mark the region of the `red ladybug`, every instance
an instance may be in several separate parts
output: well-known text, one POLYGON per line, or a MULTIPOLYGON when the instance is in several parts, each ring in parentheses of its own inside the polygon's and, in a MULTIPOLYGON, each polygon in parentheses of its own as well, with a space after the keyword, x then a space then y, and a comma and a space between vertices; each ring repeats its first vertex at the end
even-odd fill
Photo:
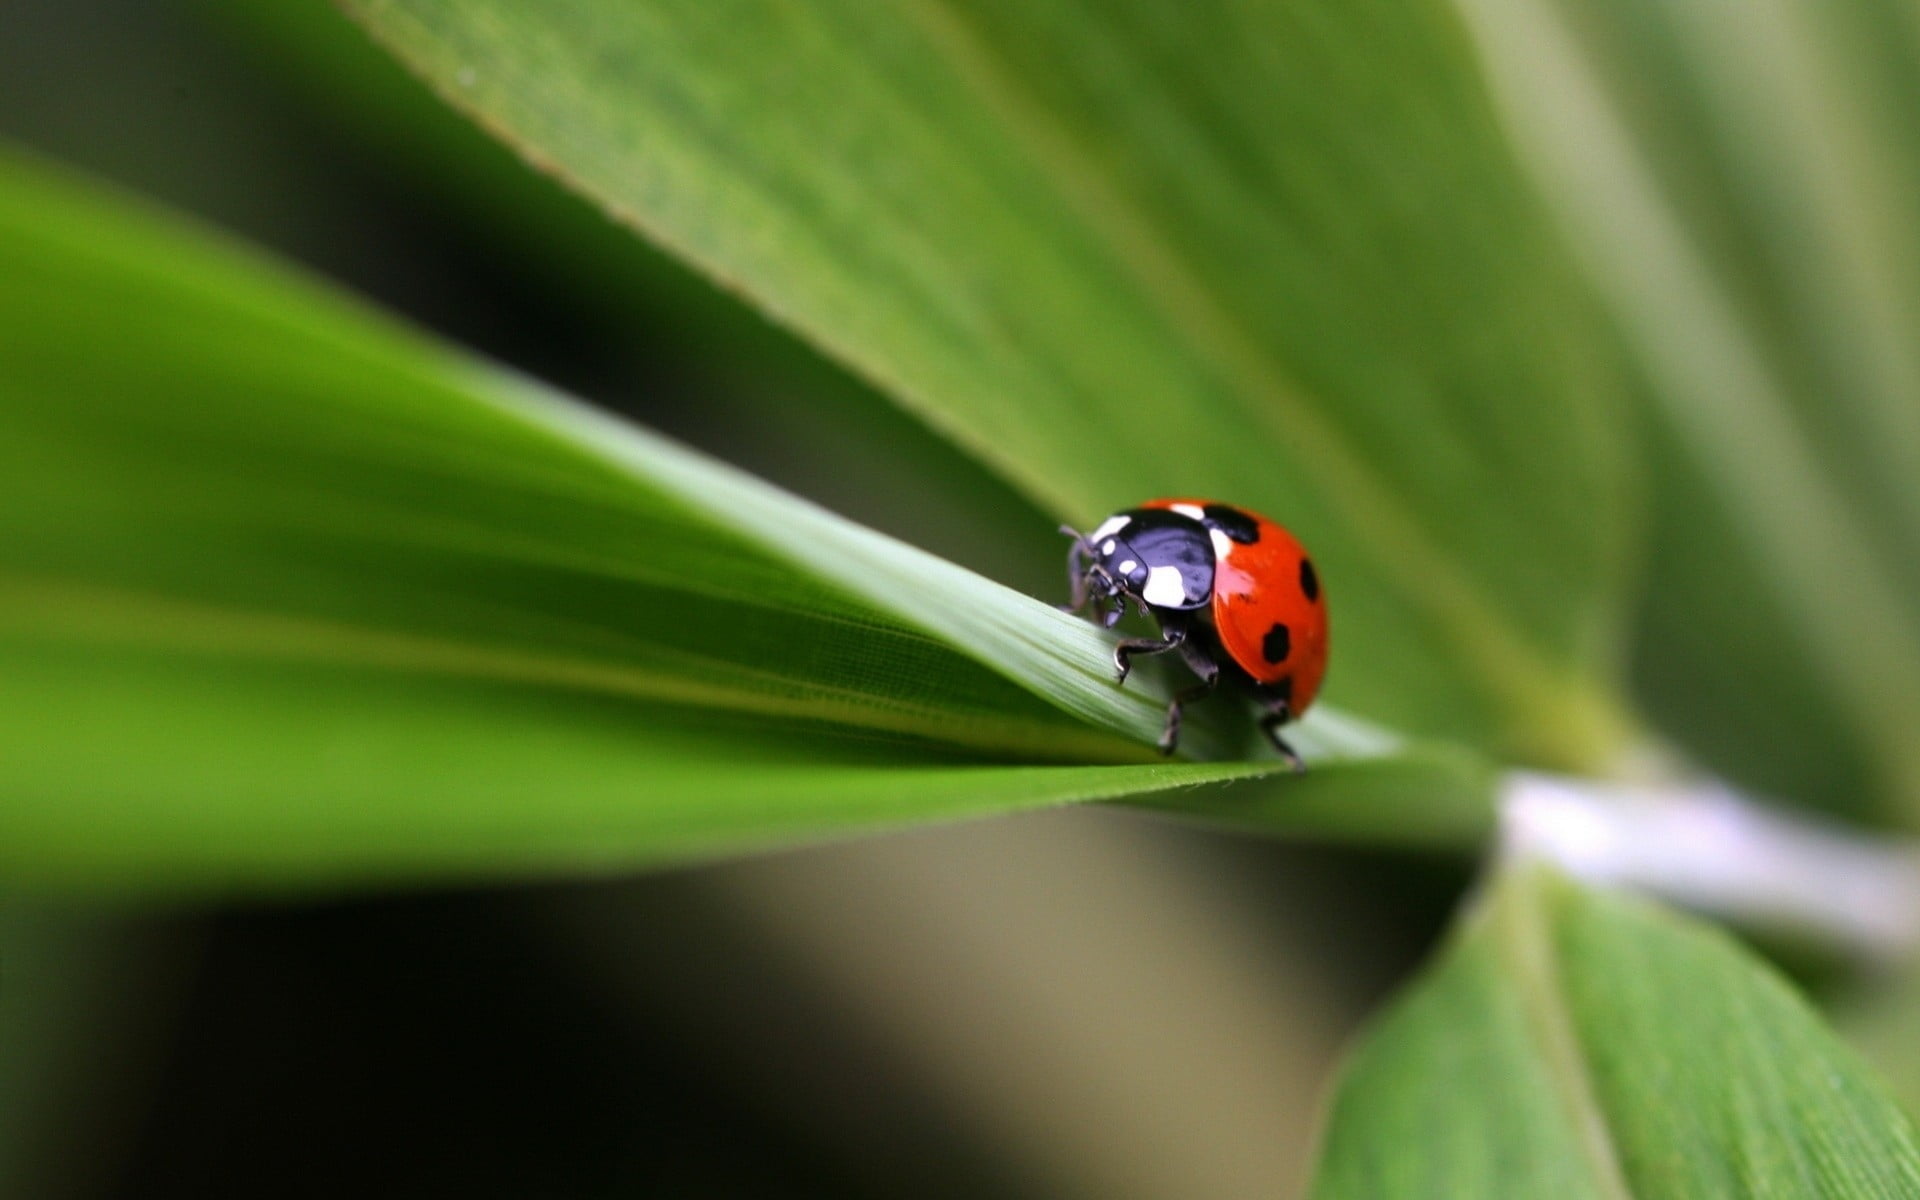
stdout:
POLYGON ((1115 514, 1085 535, 1064 526, 1062 531, 1075 539, 1068 559, 1074 612, 1089 607, 1104 627, 1114 626, 1130 602, 1158 621, 1161 637, 1124 639, 1113 652, 1120 683, 1125 683, 1132 655, 1178 650, 1201 682, 1178 693, 1170 703, 1159 745, 1164 754, 1177 746, 1183 706, 1211 693, 1224 673, 1252 691, 1266 709, 1260 728, 1297 771, 1304 765, 1279 734, 1279 728, 1304 713, 1317 695, 1328 658, 1328 625, 1325 597, 1313 562, 1289 531, 1265 517, 1211 500, 1161 499, 1115 514))

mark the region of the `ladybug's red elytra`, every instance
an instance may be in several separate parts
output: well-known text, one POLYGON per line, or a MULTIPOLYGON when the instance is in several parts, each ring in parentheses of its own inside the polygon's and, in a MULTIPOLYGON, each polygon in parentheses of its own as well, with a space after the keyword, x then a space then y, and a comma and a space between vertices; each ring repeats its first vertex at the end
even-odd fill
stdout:
POLYGON ((1125 683, 1132 656, 1178 650, 1200 683, 1177 693, 1169 705, 1159 747, 1168 755, 1177 747, 1183 706, 1211 693, 1224 674, 1248 688, 1264 707, 1261 730, 1297 771, 1305 768, 1278 729, 1304 713, 1313 702, 1325 673, 1328 650, 1327 604, 1315 566, 1298 541, 1284 527, 1260 515, 1215 501, 1180 498, 1155 500, 1110 516, 1088 534, 1062 527, 1074 540, 1068 559, 1074 613, 1089 608, 1104 627, 1114 627, 1130 603, 1157 620, 1161 637, 1124 639, 1113 652, 1119 683, 1125 683))

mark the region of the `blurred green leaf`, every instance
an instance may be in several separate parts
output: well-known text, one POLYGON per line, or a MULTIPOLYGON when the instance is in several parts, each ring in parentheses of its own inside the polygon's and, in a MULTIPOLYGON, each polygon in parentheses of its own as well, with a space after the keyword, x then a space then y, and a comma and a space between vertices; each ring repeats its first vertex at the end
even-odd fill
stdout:
POLYGON ((1920 965, 1910 960, 1873 972, 1865 972, 1833 990, 1825 1005, 1846 1040, 1885 1077, 1908 1113, 1920 1112, 1920 965))
MULTIPOLYGON (((539 360, 539 368, 573 369, 593 400, 695 444, 724 444, 728 461, 874 527, 1038 595, 1058 590, 1061 557, 1054 524, 984 466, 788 332, 544 175, 529 171, 511 150, 420 87, 402 64, 345 20, 331 0, 292 0, 265 6, 244 0, 191 0, 190 8, 262 72, 301 120, 292 129, 376 160, 400 182, 405 198, 431 205, 452 236, 479 243, 524 282, 514 289, 541 288, 533 300, 590 347, 586 369, 563 353, 539 360)), ((328 225, 302 222, 324 239, 328 225)), ((148 194, 147 181, 136 175, 128 182, 148 194)))
MULTIPOLYGON (((277 41, 311 55, 316 48, 333 48, 334 60, 312 80, 315 108, 337 114, 343 90, 365 104, 364 80, 380 72, 379 103, 360 110, 360 119, 388 140, 393 158, 466 206, 488 206, 495 240, 532 241, 527 266, 562 278, 570 295, 587 288, 619 331, 608 340, 631 345, 649 373, 664 365, 697 397, 697 404, 648 405, 640 419, 665 422, 697 443, 705 436, 723 438, 729 460, 870 525, 1042 596, 1056 595, 1061 575, 1057 525, 985 466, 800 339, 649 241, 635 237, 587 199, 526 168, 513 152, 422 88, 401 63, 341 17, 331 0, 311 0, 309 19, 291 19, 302 7, 214 0, 236 20, 283 26, 277 41)), ((618 394, 593 397, 619 406, 618 394)))
POLYGON ((1660 517, 1650 537, 1645 589, 1634 649, 1635 684, 1651 719, 1680 740, 1696 758, 1744 789, 1867 819, 1883 819, 1900 801, 1890 792, 1874 727, 1861 725, 1835 696, 1813 640, 1798 631, 1789 599, 1775 585, 1776 567, 1742 534, 1734 499, 1705 478, 1669 430, 1657 426, 1650 430, 1654 510, 1660 517))
MULTIPOLYGON (((20 881, 202 885, 580 867, 734 850, 838 829, 1147 791, 1271 771, 1276 763, 1164 764, 1149 750, 1165 691, 1111 684, 1107 635, 1061 612, 518 379, 437 348, 257 261, 12 162, 0 171, 0 415, 0 725, 28 732, 0 750, 0 874, 20 881), (1043 768, 1047 760, 1136 765, 1043 768)), ((1392 742, 1327 710, 1298 728, 1301 751, 1321 762, 1391 750, 1392 742)), ((1192 725, 1187 749, 1216 755, 1247 749, 1251 722, 1219 704, 1192 725)))
POLYGON ((1920 1194, 1920 1153, 1911 1124, 1875 1080, 1780 978, 1724 934, 1632 899, 1578 887, 1538 867, 1522 866, 1502 873, 1426 978, 1389 1014, 1348 1067, 1331 1118, 1315 1196, 1393 1200, 1405 1197, 1597 1200, 1670 1197, 1891 1198, 1920 1194))
POLYGON ((1410 731, 1453 735, 1565 766, 1607 766, 1634 738, 1610 682, 1630 520, 1623 433, 1604 335, 1501 143, 1452 15, 1437 4, 1352 4, 1335 10, 1207 4, 810 4, 581 0, 539 6, 423 0, 356 0, 347 7, 444 94, 522 152, 844 359, 1065 517, 1084 522, 1155 493, 1211 493, 1281 516, 1314 546, 1340 611, 1334 701, 1410 731))
POLYGON ((1920 810, 1920 501, 1920 253, 1912 216, 1920 207, 1920 67, 1912 12, 1877 0, 1773 0, 1735 7, 1647 0, 1468 0, 1462 8, 1527 161, 1585 258, 1643 369, 1659 453, 1642 667, 1660 717, 1737 777, 1828 805, 1920 810))

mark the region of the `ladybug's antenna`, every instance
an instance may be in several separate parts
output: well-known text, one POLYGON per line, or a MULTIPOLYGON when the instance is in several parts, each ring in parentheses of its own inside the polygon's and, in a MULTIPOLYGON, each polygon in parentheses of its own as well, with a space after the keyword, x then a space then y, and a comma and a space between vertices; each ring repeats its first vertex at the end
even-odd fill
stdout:
POLYGON ((1059 527, 1059 532, 1074 539, 1068 553, 1067 564, 1071 602, 1061 608, 1070 613, 1079 613, 1086 605, 1089 598, 1088 580, 1091 573, 1087 561, 1092 552, 1083 534, 1069 526, 1064 524, 1059 527))

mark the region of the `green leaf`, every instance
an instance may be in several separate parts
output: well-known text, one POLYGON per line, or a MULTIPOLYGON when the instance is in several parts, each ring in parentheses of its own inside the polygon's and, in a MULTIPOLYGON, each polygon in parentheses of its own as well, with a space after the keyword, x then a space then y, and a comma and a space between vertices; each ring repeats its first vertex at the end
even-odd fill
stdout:
POLYGON ((1452 14, 1436 3, 1254 8, 1228 4, 775 4, 760 0, 575 0, 529 7, 490 0, 353 0, 348 9, 447 96, 528 156, 840 357, 1068 519, 1083 522, 1156 493, 1215 494, 1282 517, 1314 547, 1340 611, 1333 700, 1403 729, 1461 737, 1565 766, 1606 765, 1634 739, 1609 678, 1631 526, 1621 414, 1603 332, 1501 142, 1452 14))
POLYGON ((201 656, 177 646, 153 653, 92 653, 0 643, 8 678, 0 694, 0 718, 38 734, 0 767, 7 803, 0 811, 0 877, 16 885, 110 890, 263 891, 360 884, 594 872, 767 848, 849 832, 1181 787, 1258 770, 1248 765, 1032 766, 997 764, 840 729, 574 690, 439 675, 420 666, 291 661, 299 652, 243 645, 201 656))
POLYGON ((1728 1197, 1888 1198, 1920 1195, 1920 1147, 1906 1115, 1785 982, 1726 935, 1639 901, 1583 888, 1524 864, 1502 873, 1425 979, 1390 1012, 1347 1068, 1331 1117, 1315 1197, 1396 1200, 1403 1197, 1598 1200, 1728 1197))
POLYGON ((1885 1077, 1893 1091, 1909 1113, 1920 1112, 1920 965, 1909 959, 1876 972, 1865 972, 1830 990, 1826 1005, 1838 1029, 1851 1045, 1885 1077))
MULTIPOLYGON (((1151 685, 1113 687, 1104 635, 1052 608, 838 518, 696 455, 410 336, 248 257, 177 232, 14 163, 0 171, 0 415, 0 724, 31 732, 0 751, 0 876, 37 882, 222 884, 565 868, 716 852, 841 829, 1145 791, 1272 770, 1273 764, 1165 765, 1146 746, 1159 722, 1151 685), (1152 765, 1046 768, 1047 759, 1152 765)), ((1242 744, 1246 724, 1223 712, 1194 727, 1196 751, 1242 744)), ((1301 730, 1303 750, 1321 756, 1344 736, 1332 734, 1301 730)))
POLYGON ((1831 805, 1920 813, 1920 531, 1920 267, 1910 216, 1920 202, 1920 141, 1911 118, 1920 92, 1912 15, 1876 0, 1713 7, 1652 0, 1467 0, 1461 6, 1526 160, 1580 251, 1648 380, 1647 403, 1660 442, 1646 633, 1637 652, 1660 717, 1735 776, 1831 805))
POLYGON ((201 0, 197 6, 249 58, 271 58, 275 84, 305 103, 300 116, 372 156, 532 283, 564 305, 555 315, 618 358, 595 398, 618 408, 637 403, 647 420, 696 438, 723 430, 730 462, 896 536, 1044 596, 1059 589, 1061 553, 1053 522, 948 441, 763 317, 547 178, 528 171, 512 151, 424 92, 404 67, 322 0, 264 6, 247 0, 201 0), (668 395, 696 398, 698 403, 662 403, 660 396, 631 396, 622 379, 654 380, 671 379, 668 395))

